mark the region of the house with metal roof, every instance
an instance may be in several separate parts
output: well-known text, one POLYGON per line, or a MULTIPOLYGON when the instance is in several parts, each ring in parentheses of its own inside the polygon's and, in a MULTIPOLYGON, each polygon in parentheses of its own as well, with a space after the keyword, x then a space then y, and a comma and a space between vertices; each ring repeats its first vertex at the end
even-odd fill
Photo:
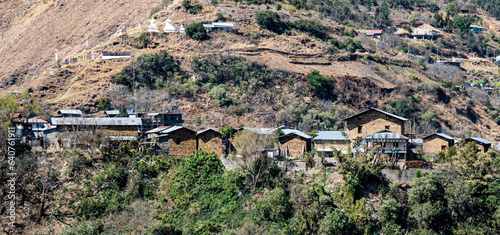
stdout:
POLYGON ((387 130, 391 132, 398 133, 402 135, 405 133, 405 123, 408 119, 381 110, 376 108, 372 108, 350 116, 343 119, 344 123, 344 131, 350 139, 354 140, 358 138, 364 138, 367 136, 372 135, 383 130, 387 130))
POLYGON ((57 126, 57 136, 56 141, 65 148, 69 148, 74 145, 87 146, 91 142, 95 142, 96 139, 105 139, 110 141, 123 140, 136 140, 138 137, 139 129, 142 124, 141 118, 125 117, 111 117, 96 118, 94 117, 51 117, 51 124, 57 126))
POLYGON ((82 111, 77 109, 78 110, 60 110, 58 111, 58 115, 62 116, 63 117, 82 117, 82 111))
POLYGON ((312 136, 300 131, 286 126, 279 127, 284 134, 278 137, 279 149, 279 155, 286 158, 301 158, 306 152, 310 152, 312 149, 312 136))
POLYGON ((446 134, 442 133, 434 133, 423 137, 423 153, 429 155, 435 155, 439 153, 441 151, 445 152, 450 148, 448 147, 454 146, 457 142, 454 138, 446 134))
POLYGON ((359 30, 358 32, 361 34, 363 34, 368 37, 377 38, 375 39, 380 39, 383 32, 382 30, 359 30))
POLYGON ((465 142, 474 142, 478 147, 481 151, 486 152, 487 152, 492 145, 493 143, 489 141, 479 137, 470 137, 466 139, 465 138, 465 142))
POLYGON ((207 23, 203 24, 203 25, 207 31, 208 32, 220 32, 224 31, 228 32, 232 30, 235 26, 234 23, 225 23, 217 22, 213 22, 211 23, 207 23))
POLYGON ((222 139, 223 133, 220 132, 213 128, 206 128, 202 130, 201 130, 196 133, 197 139, 197 150, 202 151, 215 153, 220 159, 223 153, 222 144, 222 139))
POLYGON ((140 144, 145 148, 158 148, 160 152, 167 155, 176 156, 188 156, 193 154, 197 149, 197 132, 182 126, 163 126, 152 129, 146 132, 148 137, 140 144))
POLYGON ((351 143, 352 139, 348 137, 346 133, 341 131, 319 131, 316 137, 313 138, 313 144, 314 148, 317 152, 318 156, 327 157, 333 157, 333 151, 339 151, 342 153, 348 153, 351 147, 351 143))
POLYGON ((483 32, 488 30, 478 25, 471 24, 469 27, 470 27, 470 31, 473 32, 478 33, 483 32))
POLYGON ((381 153, 386 154, 390 156, 396 157, 396 159, 407 160, 408 146, 408 142, 409 138, 399 133, 392 132, 387 130, 381 131, 368 136, 364 139, 366 142, 366 151, 373 151, 380 154, 381 153))
POLYGON ((434 40, 441 36, 441 32, 439 30, 428 24, 424 24, 414 29, 412 35, 414 39, 419 39, 434 40))

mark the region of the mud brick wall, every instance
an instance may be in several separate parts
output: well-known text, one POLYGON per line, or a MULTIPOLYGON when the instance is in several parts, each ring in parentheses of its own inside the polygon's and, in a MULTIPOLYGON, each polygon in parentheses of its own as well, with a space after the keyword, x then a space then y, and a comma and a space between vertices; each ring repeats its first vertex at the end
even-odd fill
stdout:
POLYGON ((286 153, 287 146, 289 155, 288 157, 293 158, 298 158, 302 157, 304 149, 306 153, 307 152, 311 151, 311 140, 301 138, 291 135, 293 136, 287 136, 279 139, 279 148, 281 153, 284 154, 286 153))
POLYGON ((404 121, 379 112, 375 110, 371 110, 361 115, 347 120, 346 119, 345 128, 348 137, 354 140, 359 137, 363 137, 374 134, 385 129, 389 126, 388 130, 392 132, 399 133, 404 135, 404 121), (358 126, 361 126, 361 133, 358 133, 358 126))
POLYGON ((167 154, 174 156, 185 156, 192 155, 197 149, 197 142, 196 133, 188 130, 186 129, 182 129, 169 133, 169 141, 168 139, 169 153, 167 154), (175 142, 177 141, 181 142, 178 144, 175 142))
POLYGON ((314 148, 317 149, 326 149, 333 148, 342 151, 348 151, 351 145, 351 141, 347 140, 314 140, 314 148))
POLYGON ((221 158, 222 154, 222 150, 221 146, 222 144, 222 140, 217 132, 209 131, 208 131, 198 135, 198 150, 209 152, 214 152, 219 159, 221 158))
POLYGON ((442 150, 442 146, 446 146, 446 150, 453 145, 453 140, 449 141, 434 135, 424 140, 423 147, 423 153, 426 154, 431 155, 435 155, 441 151, 442 150))

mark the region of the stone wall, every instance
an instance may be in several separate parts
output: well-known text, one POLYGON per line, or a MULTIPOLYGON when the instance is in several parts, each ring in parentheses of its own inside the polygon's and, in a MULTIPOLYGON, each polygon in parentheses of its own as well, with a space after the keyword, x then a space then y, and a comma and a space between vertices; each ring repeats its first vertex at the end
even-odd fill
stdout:
POLYGON ((222 149, 221 144, 222 146, 222 140, 217 132, 211 131, 207 131, 197 136, 198 146, 198 150, 209 152, 214 152, 220 159, 222 154, 222 149))
POLYGON ((424 154, 435 155, 441 151, 442 150, 442 146, 446 146, 446 149, 448 149, 451 145, 454 142, 446 140, 435 135, 432 136, 424 140, 423 147, 423 152, 424 154))
POLYGON ((186 156, 191 155, 197 150, 197 146, 196 133, 187 129, 183 128, 173 132, 169 133, 169 141, 168 139, 169 153, 167 154, 174 156, 186 156))
POLYGON ((314 140, 314 148, 317 149, 331 149, 331 148, 346 152, 350 149, 351 143, 351 141, 347 140, 314 140))
POLYGON ((286 151, 288 147, 288 156, 286 157, 293 158, 301 158, 303 155, 303 153, 311 151, 311 140, 301 138, 294 135, 290 136, 287 136, 279 139, 279 145, 280 153, 285 156, 287 152, 286 151))
MULTIPOLYGON (((271 159, 278 167, 286 171, 286 172, 290 172, 304 170, 308 170, 304 161, 280 161, 275 159, 271 159)), ((230 170, 242 167, 246 164, 243 159, 244 158, 234 156, 232 157, 222 158, 221 161, 223 165, 224 165, 226 169, 230 170)))
POLYGON ((387 129, 392 132, 399 133, 404 135, 404 121, 374 110, 371 110, 361 115, 347 120, 346 119, 345 129, 347 136, 353 140, 359 137, 363 137, 374 134, 385 129, 387 129), (361 133, 358 133, 358 126, 361 126, 361 133))

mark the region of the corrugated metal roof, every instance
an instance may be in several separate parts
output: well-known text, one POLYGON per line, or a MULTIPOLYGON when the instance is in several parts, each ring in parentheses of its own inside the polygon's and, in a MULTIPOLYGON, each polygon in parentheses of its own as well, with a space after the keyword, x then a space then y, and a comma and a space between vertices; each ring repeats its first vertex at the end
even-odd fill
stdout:
POLYGON ((208 131, 212 131, 217 133, 221 135, 222 135, 224 134, 220 132, 213 128, 206 128, 206 129, 198 131, 197 134, 198 135, 199 135, 208 131))
POLYGON ((75 114, 82 115, 82 114, 81 110, 60 110, 58 111, 62 114, 75 114))
POLYGON ((155 128, 148 131, 145 133, 157 133, 162 131, 171 127, 172 126, 162 126, 155 128))
POLYGON ((135 136, 108 136, 108 139, 111 140, 137 140, 137 137, 135 136))
POLYGON ((108 126, 138 126, 142 125, 142 120, 139 118, 131 118, 127 117, 119 118, 96 118, 74 117, 66 117, 60 118, 56 117, 52 117, 51 120, 52 124, 57 125, 85 125, 108 126))
POLYGON ((215 27, 234 27, 234 23, 226 23, 214 22, 211 24, 215 27))
POLYGON ((107 110, 104 112, 108 115, 117 115, 121 112, 118 110, 107 110))
POLYGON ((253 128, 243 127, 243 129, 259 134, 264 134, 269 135, 273 133, 276 129, 274 128, 253 128))
POLYGON ((308 139, 312 139, 312 136, 306 134, 300 131, 294 130, 296 131, 288 132, 290 133, 285 133, 285 134, 277 138, 287 137, 286 136, 296 135, 303 138, 308 139))
POLYGON ((196 133, 196 132, 192 130, 182 126, 175 126, 171 127, 160 132, 162 134, 166 134, 171 133, 178 130, 183 129, 185 129, 192 132, 196 133))
POLYGON ((313 139, 316 140, 352 140, 346 135, 343 134, 346 132, 338 131, 320 131, 316 134, 319 134, 313 139))
POLYGON ((486 145, 490 145, 493 143, 489 141, 482 138, 476 137, 468 137, 470 138, 466 139, 466 141, 472 140, 486 145))
POLYGON ((454 140, 454 138, 446 134, 442 133, 434 133, 432 134, 431 134, 425 137, 422 138, 425 139, 426 139, 434 135, 436 135, 448 140, 454 140))
POLYGON ((356 117, 365 113, 369 111, 374 110, 382 113, 404 121, 408 121, 408 119, 392 114, 378 109, 376 108, 371 108, 367 110, 361 112, 347 117, 341 120, 343 121, 356 117))
POLYGON ((366 137, 365 139, 369 140, 372 139, 408 139, 407 137, 398 133, 391 132, 387 132, 383 131, 385 132, 379 132, 372 135, 366 137))

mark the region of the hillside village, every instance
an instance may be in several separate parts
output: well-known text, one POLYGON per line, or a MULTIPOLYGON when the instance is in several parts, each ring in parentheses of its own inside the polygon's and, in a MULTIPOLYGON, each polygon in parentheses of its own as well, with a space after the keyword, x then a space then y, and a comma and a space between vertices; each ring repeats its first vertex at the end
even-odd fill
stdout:
MULTIPOLYGON (((442 133, 429 133, 419 137, 405 130, 405 123, 408 119, 374 108, 344 118, 344 131, 324 131, 314 130, 308 134, 296 129, 286 126, 281 126, 276 128, 224 127, 225 133, 216 128, 206 127, 196 131, 182 126, 183 120, 183 114, 169 113, 136 113, 132 110, 128 110, 126 117, 120 117, 120 110, 107 110, 104 117, 84 117, 81 110, 59 110, 57 116, 52 116, 50 122, 37 117, 23 118, 20 113, 15 113, 12 122, 15 126, 16 138, 20 143, 25 143, 35 149, 59 150, 77 147, 90 150, 99 148, 104 144, 111 146, 117 146, 114 142, 138 141, 139 147, 157 151, 157 153, 172 156, 186 157, 197 151, 213 152, 221 159, 233 155, 238 155, 239 149, 235 148, 239 131, 248 131, 271 138, 276 138, 276 142, 272 148, 262 149, 255 149, 255 151, 264 151, 267 156, 278 159, 303 159, 306 155, 314 150, 316 156, 326 162, 334 162, 334 151, 346 154, 351 153, 355 157, 356 152, 373 151, 393 156, 400 161, 400 168, 407 167, 405 161, 425 159, 424 155, 434 157, 439 154, 445 154, 446 150, 458 143, 459 139, 442 133)), ((490 148, 500 152, 500 143, 494 143, 479 137, 468 137, 463 141, 475 143, 481 151, 487 152, 490 148)))
POLYGON ((500 1, 454 0, 356 0, 200 1, 196 0, 98 1, 93 0, 71 1, 58 0, 30 1, 0 1, 0 66, 0 110, 0 233, 11 234, 410 234, 498 234, 500 227, 500 1))

